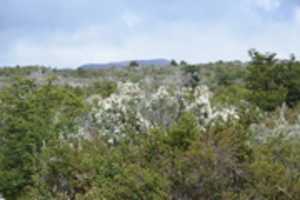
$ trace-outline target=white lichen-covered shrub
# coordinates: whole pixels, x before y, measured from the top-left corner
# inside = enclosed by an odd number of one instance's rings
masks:
[[[254,135],[256,140],[260,142],[264,142],[271,138],[276,138],[281,137],[281,139],[285,139],[298,138],[300,137],[300,116],[298,113],[297,118],[293,123],[292,121],[292,123],[287,120],[285,114],[286,116],[287,109],[285,105],[284,103],[279,112],[280,113],[275,113],[270,116],[267,117],[267,120],[263,120],[259,123],[250,125],[250,130]],[[270,126],[270,122],[272,123]]]
[[[144,90],[136,83],[125,82],[127,83],[119,83],[117,92],[108,97],[103,99],[99,97],[94,99],[95,103],[92,110],[92,114],[97,131],[101,134],[106,137],[112,142],[126,136],[129,133],[145,133],[150,129],[156,127],[168,127],[178,120],[182,113],[187,112],[193,113],[198,120],[200,126],[204,128],[208,124],[218,120],[227,121],[230,119],[237,119],[238,117],[234,108],[221,108],[212,106],[210,101],[212,94],[207,86],[199,86],[194,89],[185,87],[181,88],[177,88],[162,86],[153,92],[148,92]]]
[[[96,103],[93,108],[92,113],[93,118],[95,123],[98,130],[103,136],[107,136],[111,140],[115,140],[121,137],[125,137],[125,134],[129,132],[143,132],[148,128],[147,122],[139,112],[139,106],[144,99],[142,90],[136,84],[128,82],[129,83],[119,84],[117,93],[112,94],[110,97],[103,99],[99,97]]]
[[[146,120],[148,121],[152,128],[153,127],[162,126],[167,127],[169,126],[177,119],[181,112],[180,103],[177,97],[172,91],[165,87],[159,87],[157,91],[153,93],[146,95],[141,105],[141,113]]]

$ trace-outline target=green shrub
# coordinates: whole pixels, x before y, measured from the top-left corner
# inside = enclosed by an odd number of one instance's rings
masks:
[[[36,169],[39,156],[42,150],[51,140],[59,138],[67,137],[68,134],[76,132],[76,128],[79,123],[78,118],[85,110],[82,99],[71,92],[61,87],[52,85],[50,80],[47,85],[37,86],[32,80],[19,80],[11,86],[1,91],[0,98],[0,121],[1,125],[0,134],[0,156],[1,160],[0,165],[0,191],[6,199],[17,199],[26,186],[33,184],[32,176],[36,173]]]
[[[264,110],[268,111],[272,111],[285,102],[290,106],[294,106],[300,99],[300,67],[299,63],[295,62],[294,56],[289,60],[276,60],[276,54],[262,54],[252,49],[249,53],[252,59],[248,68],[248,75],[246,79],[246,86],[250,91],[249,100]]]

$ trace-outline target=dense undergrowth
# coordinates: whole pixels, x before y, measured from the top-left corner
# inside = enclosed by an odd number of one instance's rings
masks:
[[[300,87],[300,63],[293,57],[287,60],[277,60],[275,54],[262,54],[253,50],[249,52],[252,60],[248,63],[234,62],[220,62],[200,65],[176,64],[165,67],[147,67],[137,66],[124,69],[114,69],[94,71],[74,70],[56,70],[38,67],[12,68],[4,68],[0,70],[2,88],[0,94],[0,192],[6,200],[56,199],[61,200],[113,200],[126,199],[130,200],[153,199],[187,200],[210,199],[273,200],[300,199],[300,117],[299,113]]]

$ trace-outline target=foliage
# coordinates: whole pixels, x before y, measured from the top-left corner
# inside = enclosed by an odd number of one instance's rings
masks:
[[[240,84],[241,84],[243,79],[244,79],[245,69],[240,63],[225,63],[221,62],[223,63],[217,63],[215,66],[215,77],[218,85],[221,86],[228,86],[239,83]]]
[[[254,148],[254,161],[250,164],[249,169],[250,174],[252,178],[246,191],[249,197],[249,198],[260,199],[297,199],[300,194],[300,183],[299,172],[300,168],[299,161],[299,148],[300,146],[299,139],[292,138],[284,139],[284,137],[274,137],[276,138],[271,138],[263,144],[255,146]]]
[[[145,67],[117,69],[94,70],[48,69],[31,67],[4,68],[0,74],[0,194],[7,200],[55,199],[64,200],[76,200],[103,199],[112,200],[125,199],[174,200],[239,199],[243,200],[292,199],[300,199],[300,141],[299,88],[300,66],[293,56],[290,60],[276,59],[275,54],[262,54],[253,50],[249,53],[252,59],[250,63],[220,61],[215,63],[192,65],[184,63],[177,67]],[[45,79],[49,75],[54,75],[56,79]],[[25,79],[14,80],[17,75]]]
[[[199,67],[195,65],[183,65],[184,67],[183,66],[183,71],[188,77],[188,79],[186,83],[186,86],[191,87],[196,87],[198,84],[200,80],[199,73]]]
[[[177,64],[176,60],[171,60],[170,64],[172,65],[170,66],[178,66],[178,62]]]
[[[33,181],[31,177],[35,172],[39,154],[49,141],[60,137],[64,137],[68,134],[76,132],[76,127],[80,122],[76,120],[83,111],[84,107],[81,99],[70,92],[59,87],[54,86],[50,80],[45,86],[38,86],[30,80],[19,80],[11,86],[3,90],[0,97],[0,116],[1,122],[0,139],[0,153],[1,157],[0,168],[1,173],[0,178],[0,192],[8,199],[16,199],[25,186],[31,185]]]
[[[251,156],[251,150],[247,144],[247,135],[243,129],[237,125],[233,125],[231,126],[223,126],[211,128],[207,133],[204,133],[193,142],[191,146],[187,151],[177,155],[174,161],[175,163],[173,174],[171,174],[171,179],[173,184],[172,189],[173,188],[171,195],[173,199],[222,199],[238,197],[249,179],[246,166]]]
[[[262,54],[254,50],[248,51],[252,59],[250,66],[248,68],[248,75],[246,80],[246,84],[247,88],[251,91],[251,95],[249,96],[249,100],[257,105],[261,108],[268,111],[272,111],[273,110],[284,102],[291,106],[295,105],[300,99],[300,92],[299,88],[300,84],[300,71],[299,64],[296,63],[293,57],[289,60],[285,61],[281,61],[276,59],[276,54],[272,53]]]
[[[244,101],[246,101],[246,100],[249,95],[249,89],[248,91],[245,87],[238,85],[229,85],[231,86],[221,87],[217,89],[219,90],[215,91],[216,94],[213,100],[222,104],[226,104],[238,106],[240,104]]]
[[[132,61],[129,63],[129,67],[130,67],[134,68],[139,66],[139,63],[136,61]]]
[[[88,87],[89,93],[88,91],[89,95],[90,95],[94,94],[99,95],[104,98],[108,97],[112,94],[116,92],[117,88],[117,84],[115,82],[111,81],[97,81],[93,83],[93,84],[89,89]]]
[[[145,133],[152,128],[161,127],[170,127],[174,123],[186,112],[190,112],[194,114],[198,123],[201,128],[205,128],[206,125],[220,119],[225,122],[232,118],[233,119],[239,118],[237,117],[234,107],[225,107],[221,108],[212,105],[210,101],[212,95],[208,88],[204,86],[199,86],[193,89],[186,87],[181,88],[176,91],[162,86],[152,93],[146,93],[138,84],[128,83],[121,84],[118,87],[118,91],[107,99],[97,98],[95,100],[97,104],[93,107],[92,114],[94,121],[94,125],[100,134],[108,138],[111,142],[115,142],[125,137],[129,131],[129,133]]]

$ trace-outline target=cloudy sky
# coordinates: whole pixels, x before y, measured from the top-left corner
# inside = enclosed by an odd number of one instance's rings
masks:
[[[15,65],[42,64],[57,67],[76,67],[84,63],[99,62],[133,59],[164,58],[184,59],[190,62],[203,62],[219,60],[247,59],[247,49],[254,48],[263,51],[277,52],[280,56],[285,57],[292,53],[300,56],[300,0],[171,0],[38,0],[1,0],[0,5],[0,65]]]

